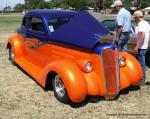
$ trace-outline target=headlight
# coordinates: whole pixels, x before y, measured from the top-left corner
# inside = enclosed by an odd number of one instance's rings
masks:
[[[126,61],[125,57],[121,57],[120,59],[119,57],[119,64],[122,68],[123,67],[126,65]]]
[[[89,61],[87,62],[86,62],[84,66],[84,70],[85,72],[89,72],[92,71],[93,67],[92,64],[93,63]]]
[[[85,59],[81,60],[80,60],[77,62],[82,71],[83,71],[87,73],[91,72],[93,69],[93,65],[91,61],[87,60],[83,60]]]

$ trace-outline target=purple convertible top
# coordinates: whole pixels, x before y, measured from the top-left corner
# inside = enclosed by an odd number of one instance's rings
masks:
[[[92,15],[85,11],[81,11],[70,20],[70,22],[69,22],[57,29],[53,32],[51,33],[50,38],[51,39],[55,40],[57,42],[61,42],[78,46],[83,48],[92,49],[94,48],[97,43],[101,40],[101,38],[110,33],[110,31],[105,28],[99,21],[95,19]]]

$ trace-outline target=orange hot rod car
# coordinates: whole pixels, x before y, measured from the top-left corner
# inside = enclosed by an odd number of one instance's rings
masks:
[[[8,39],[6,45],[6,50],[8,49],[9,54],[9,58],[12,64],[17,64],[30,75],[43,87],[47,87],[50,85],[52,85],[55,97],[60,101],[65,103],[69,101],[73,102],[78,103],[84,100],[87,95],[98,96],[103,96],[107,98],[112,99],[118,95],[119,91],[128,87],[131,85],[139,85],[143,74],[141,67],[139,63],[134,57],[129,54],[121,52],[118,52],[114,44],[101,42],[104,36],[110,33],[105,27],[86,11],[78,12],[66,10],[31,10],[25,14],[23,18],[21,27],[17,29],[17,33]]]

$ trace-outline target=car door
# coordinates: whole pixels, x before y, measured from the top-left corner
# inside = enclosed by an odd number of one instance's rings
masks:
[[[47,61],[45,61],[46,59],[44,55],[42,53],[40,49],[39,51],[40,47],[42,47],[44,45],[47,38],[47,33],[45,29],[44,23],[43,23],[42,19],[41,19],[36,16],[33,16],[28,18],[28,27],[26,31],[25,31],[26,33],[24,37],[23,46],[24,44],[24,49],[26,54],[26,58],[29,62],[38,67],[41,69],[44,67]]]

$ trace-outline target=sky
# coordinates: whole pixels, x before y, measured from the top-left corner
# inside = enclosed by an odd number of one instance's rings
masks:
[[[4,7],[6,7],[6,5],[9,6],[11,6],[12,9],[16,4],[23,3],[24,3],[24,0],[0,0],[0,10],[3,10]],[[50,0],[44,0],[47,1],[52,1]]]
[[[0,0],[0,10],[2,10],[7,4],[7,6],[11,6],[13,8],[16,4],[20,3],[24,3],[24,0]]]

